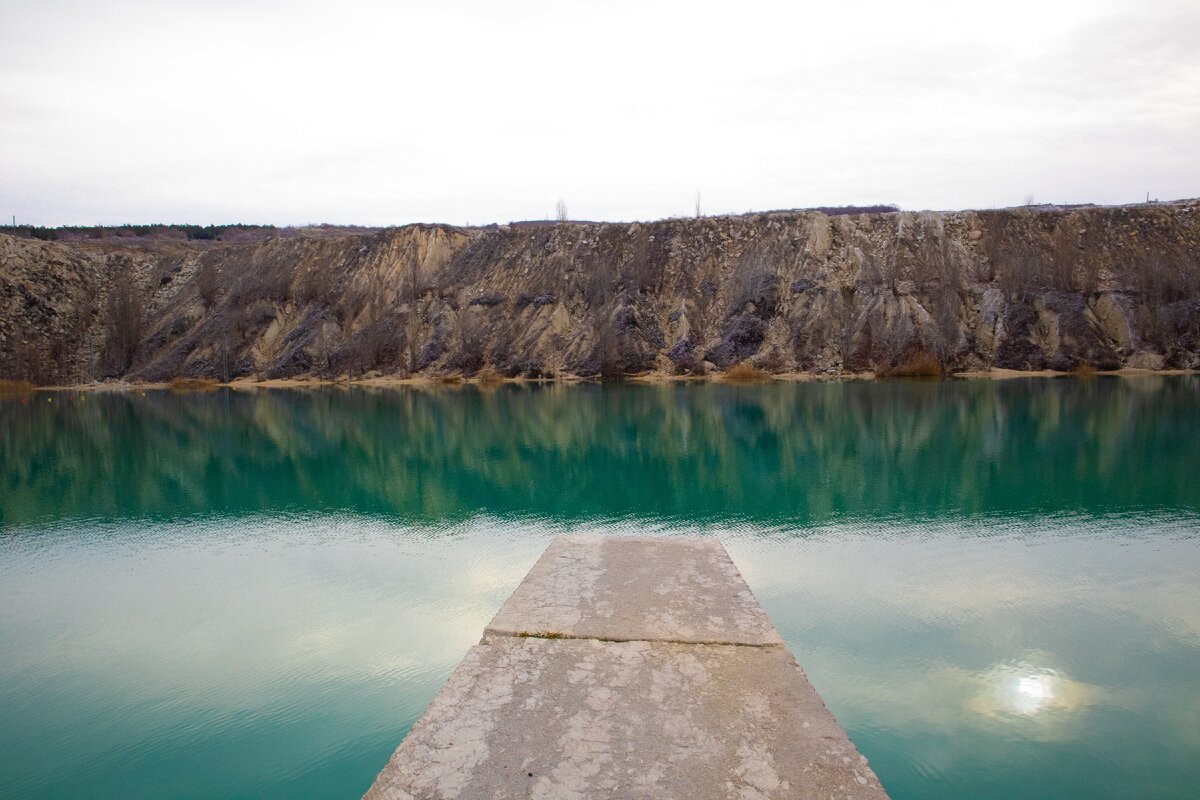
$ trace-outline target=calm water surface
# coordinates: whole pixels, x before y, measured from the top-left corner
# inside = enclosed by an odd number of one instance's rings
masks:
[[[720,536],[817,688],[897,800],[941,798],[1195,798],[1200,781],[1200,379],[1166,378],[718,386],[284,391],[0,397],[0,798],[357,798],[551,536],[563,531]]]

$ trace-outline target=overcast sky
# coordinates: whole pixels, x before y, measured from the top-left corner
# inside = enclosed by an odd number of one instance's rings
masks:
[[[631,220],[692,214],[698,190],[704,214],[835,204],[890,202],[909,209],[1015,206],[1031,195],[1041,202],[1118,202],[1200,196],[1200,0],[1009,0],[1003,3],[931,2],[503,2],[475,0],[424,2],[270,2],[266,0],[0,0],[0,216],[26,223],[220,222],[397,224],[417,221],[472,223],[551,217],[560,196],[574,219]]]

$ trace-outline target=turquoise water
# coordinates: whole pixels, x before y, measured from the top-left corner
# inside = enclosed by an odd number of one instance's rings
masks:
[[[288,391],[0,396],[0,798],[356,798],[553,535],[561,531],[720,536],[826,702],[875,768],[893,798],[1193,798],[1200,772],[1200,379],[1183,376],[1128,379],[779,384],[763,386],[608,386]]]

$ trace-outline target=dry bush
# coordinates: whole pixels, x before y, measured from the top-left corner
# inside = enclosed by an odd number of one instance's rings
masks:
[[[475,380],[482,384],[497,384],[502,382],[503,378],[495,368],[490,364],[486,364],[483,368],[478,371],[475,376]]]
[[[16,394],[23,394],[31,391],[36,388],[34,384],[27,380],[0,379],[0,395],[11,393]]]
[[[942,376],[943,372],[942,366],[936,356],[926,351],[920,351],[910,356],[896,365],[881,367],[874,372],[877,378],[937,378]]]
[[[1082,378],[1091,378],[1095,377],[1098,371],[1094,365],[1086,361],[1080,361],[1070,370],[1070,374],[1075,377]]]
[[[721,374],[721,378],[724,382],[745,384],[769,382],[773,380],[771,374],[754,366],[745,360],[736,364]]]
[[[191,378],[178,376],[172,378],[168,381],[168,385],[171,390],[176,392],[197,391],[209,391],[214,390],[218,385],[218,380],[208,377]]]

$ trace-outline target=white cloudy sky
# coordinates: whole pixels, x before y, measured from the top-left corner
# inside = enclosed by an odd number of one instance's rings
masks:
[[[503,2],[475,0],[428,2],[213,0],[0,0],[0,217],[38,224],[148,222],[152,221],[388,224],[414,221],[483,222],[549,217],[562,196],[574,218],[625,220],[691,214],[699,190],[705,214],[829,204],[893,202],[909,209],[1014,206],[1031,194],[1039,201],[1113,203],[1200,196],[1200,0],[1010,0],[1004,3],[932,2]]]

